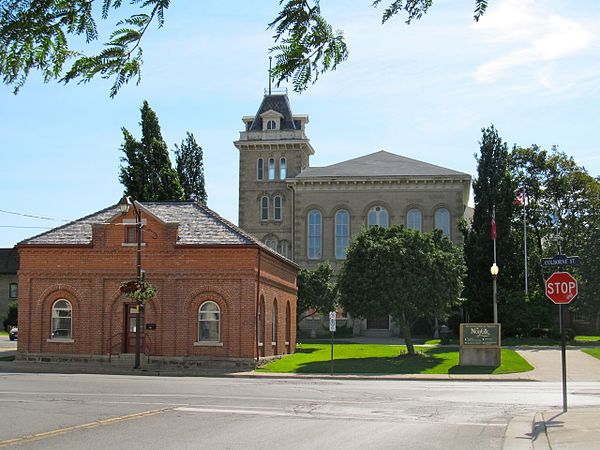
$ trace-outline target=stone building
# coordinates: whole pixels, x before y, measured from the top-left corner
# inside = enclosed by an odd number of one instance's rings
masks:
[[[380,151],[325,167],[310,167],[310,158],[315,152],[306,133],[309,116],[293,114],[286,93],[272,93],[265,95],[256,115],[242,117],[245,128],[234,143],[239,151],[239,226],[255,236],[267,245],[293,260],[302,267],[313,268],[323,261],[329,261],[334,268],[339,268],[345,257],[350,240],[362,229],[376,224],[386,226],[400,224],[423,231],[439,228],[456,244],[463,242],[457,223],[469,212],[468,205],[471,180],[470,175],[384,151]],[[373,329],[388,332],[395,327],[388,317],[368,319],[355,328],[355,333]]]
[[[142,218],[143,236],[141,264],[146,280],[158,290],[155,298],[146,302],[142,315],[142,352],[158,364],[194,366],[252,366],[259,358],[294,353],[296,338],[296,265],[204,206],[193,202],[135,202]],[[120,292],[121,283],[136,278],[137,231],[133,209],[123,214],[116,205],[17,244],[20,258],[19,283],[20,289],[18,357],[24,359],[53,358],[57,360],[130,360],[135,348],[136,320],[136,304]]]
[[[9,304],[18,300],[18,284],[17,273],[19,265],[18,252],[16,248],[0,248],[0,326],[6,317]],[[8,324],[12,326],[17,324]]]

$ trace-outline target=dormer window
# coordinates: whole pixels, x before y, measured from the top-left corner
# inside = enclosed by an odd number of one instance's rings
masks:
[[[268,120],[267,123],[267,130],[277,130],[277,124],[275,120]]]

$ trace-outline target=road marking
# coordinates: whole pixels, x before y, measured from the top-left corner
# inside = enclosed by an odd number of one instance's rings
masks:
[[[364,413],[354,414],[338,414],[331,412],[311,412],[305,411],[259,410],[240,408],[215,408],[183,407],[177,407],[172,410],[183,412],[236,414],[249,415],[274,416],[299,417],[315,419],[316,418],[334,420],[349,420],[372,421],[388,421],[409,420],[417,422],[425,421],[431,421],[430,417],[413,416],[396,414],[393,412],[389,415],[383,415]],[[452,422],[440,421],[444,423],[452,423],[464,426],[493,427],[506,427],[506,423],[480,422],[460,422],[456,423]]]
[[[16,444],[22,444],[40,440],[71,432],[77,431],[83,429],[90,429],[123,421],[137,419],[154,415],[173,410],[173,408],[163,408],[159,409],[110,418],[79,425],[72,426],[26,436],[0,441],[0,447],[5,447]]]

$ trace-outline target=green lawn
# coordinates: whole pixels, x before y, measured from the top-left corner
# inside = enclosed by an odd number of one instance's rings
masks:
[[[340,374],[496,374],[522,372],[528,371],[534,368],[515,352],[510,350],[502,349],[502,364],[499,368],[485,367],[471,367],[459,366],[459,351],[454,348],[432,348],[418,347],[418,356],[412,356],[403,354],[399,357],[401,351],[406,352],[406,346],[398,346],[367,344],[336,344],[334,348],[334,372]],[[295,354],[283,358],[262,367],[257,371],[279,373],[330,373],[330,357],[331,347],[327,344],[311,344],[300,345]]]
[[[7,336],[8,334],[8,332],[6,331],[0,331],[0,336]]]
[[[596,348],[592,349],[584,349],[583,351],[598,359],[600,359],[600,348]]]

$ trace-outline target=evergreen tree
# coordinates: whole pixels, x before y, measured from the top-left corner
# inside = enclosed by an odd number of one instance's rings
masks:
[[[207,201],[207,194],[205,186],[203,159],[203,150],[196,142],[192,133],[187,132],[186,137],[179,146],[175,144],[176,165],[178,177],[186,200],[194,200],[206,205]]]
[[[515,255],[515,241],[512,236],[511,230],[516,187],[509,171],[509,154],[507,144],[503,142],[494,126],[482,129],[483,136],[480,145],[480,155],[477,159],[477,176],[473,182],[475,206],[473,219],[471,223],[463,228],[465,261],[467,268],[467,275],[464,292],[466,300],[465,306],[471,321],[491,321],[493,316],[492,311],[492,283],[490,268],[494,261],[491,231],[492,214],[495,206],[497,262],[500,272],[498,276],[498,304],[508,298],[517,287],[513,281],[519,276]],[[502,310],[499,306],[499,317]]]
[[[141,111],[141,119],[142,137],[141,141],[137,141],[127,129],[123,128],[124,142],[121,148],[125,155],[121,158],[122,164],[120,168],[120,182],[125,186],[125,194],[130,196],[139,201],[160,201],[179,200],[183,199],[183,192],[176,172],[171,165],[167,146],[162,137],[157,115],[149,106],[147,101],[144,101]]]

